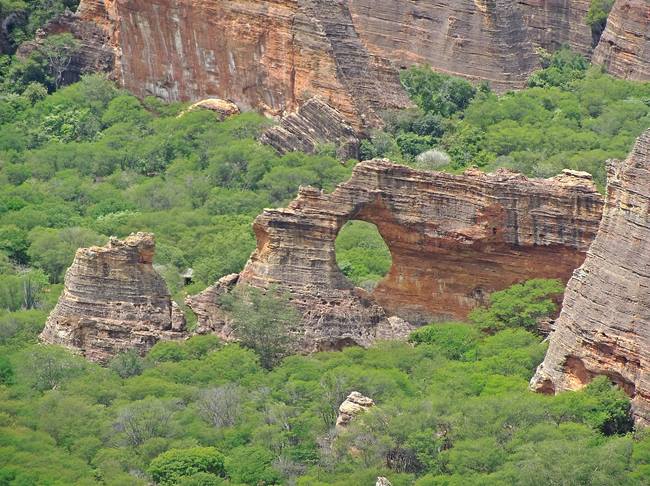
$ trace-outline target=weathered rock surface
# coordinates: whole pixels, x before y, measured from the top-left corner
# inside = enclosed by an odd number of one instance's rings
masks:
[[[314,96],[319,96],[357,130],[382,124],[378,116],[383,109],[406,107],[409,102],[398,80],[398,70],[416,63],[427,63],[437,70],[477,80],[488,80],[499,90],[523,87],[531,71],[539,67],[538,47],[553,49],[567,43],[575,50],[590,56],[592,48],[590,28],[584,23],[590,0],[466,0],[433,2],[349,0],[340,1],[292,0],[82,0],[76,15],[53,23],[53,32],[66,27],[81,39],[89,58],[75,63],[74,70],[105,68],[129,90],[141,96],[154,95],[169,100],[195,100],[213,96],[234,101],[242,109],[252,108],[274,117],[293,112]],[[619,0],[614,10],[609,39],[630,37],[647,30],[648,18],[641,16],[643,0]],[[621,74],[635,79],[643,77],[649,63],[646,55],[636,55],[633,73]],[[607,60],[626,56],[607,56],[602,48],[599,59],[615,74],[623,73],[619,61]],[[625,3],[632,3],[633,20],[625,18]],[[625,40],[626,44],[644,51],[643,43]]]
[[[237,283],[239,279],[239,274],[231,274],[223,277],[215,284],[207,288],[197,295],[186,297],[185,302],[195,314],[197,317],[197,325],[196,332],[199,334],[215,333],[224,340],[230,340],[234,339],[232,326],[228,316],[220,307],[220,301],[221,297],[231,291]]]
[[[593,57],[595,63],[602,64],[609,73],[621,78],[635,80],[650,80],[650,3],[646,0],[617,0],[608,18],[607,24]]]
[[[105,362],[118,353],[130,349],[136,349],[140,354],[145,352],[161,339],[182,339],[186,337],[184,317],[179,307],[172,301],[163,278],[155,271],[152,264],[155,248],[153,235],[146,233],[136,233],[123,240],[113,239],[105,246],[78,249],[72,266],[66,271],[64,292],[49,317],[40,338],[43,342],[62,345],[79,352],[92,361]]]
[[[281,154],[294,151],[300,151],[308,153],[314,153],[320,144],[333,143],[337,150],[338,159],[345,160],[352,158],[358,158],[359,152],[359,141],[354,130],[337,111],[318,98],[313,98],[300,107],[298,111],[283,118],[280,124],[265,131],[260,139],[261,142],[273,147]]]
[[[588,175],[568,171],[554,179],[536,180],[506,171],[488,175],[472,169],[464,175],[422,172],[382,160],[373,160],[356,165],[352,178],[329,195],[312,188],[301,188],[299,196],[285,209],[265,210],[253,223],[258,246],[235,284],[265,288],[275,284],[292,295],[292,301],[303,313],[301,350],[337,349],[352,344],[366,346],[378,339],[403,337],[413,328],[409,325],[438,320],[463,319],[472,308],[484,303],[491,292],[534,277],[569,279],[573,270],[581,264],[598,227],[603,203]],[[336,265],[334,242],[341,227],[351,219],[364,220],[375,224],[390,249],[393,266],[371,295],[351,285]],[[220,282],[216,289],[197,298],[204,310],[199,318],[200,328],[226,335],[228,327],[212,294],[223,290]],[[390,315],[404,320],[387,320]]]
[[[370,398],[367,397],[356,391],[352,391],[348,396],[344,402],[339,406],[339,412],[336,423],[336,429],[344,429],[357,416],[365,412],[369,409],[374,406],[374,401]]]
[[[185,111],[178,116],[181,116],[189,111],[200,110],[200,109],[212,111],[218,116],[220,120],[224,120],[226,118],[240,113],[239,108],[234,103],[217,98],[207,98],[194,103]]]
[[[598,375],[608,376],[632,397],[633,411],[638,423],[650,424],[650,131],[646,131],[638,140],[629,158],[623,162],[615,161],[610,164],[609,171],[608,192],[601,226],[583,265],[575,271],[566,289],[562,311],[550,340],[550,347],[531,384],[534,389],[548,393],[579,389]]]

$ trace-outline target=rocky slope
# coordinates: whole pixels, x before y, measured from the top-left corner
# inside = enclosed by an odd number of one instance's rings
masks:
[[[650,80],[650,3],[645,0],[617,0],[609,16],[606,28],[602,35],[593,57],[594,62],[603,65],[607,71],[618,77],[635,80]]]
[[[261,136],[260,141],[275,148],[281,154],[293,151],[301,151],[307,153],[314,153],[321,144],[332,143],[336,147],[337,157],[341,160],[358,159],[360,142],[354,130],[342,117],[339,113],[319,98],[312,98],[299,108],[297,112],[284,117],[281,123],[265,131]]]
[[[43,342],[62,345],[80,352],[91,361],[106,362],[117,353],[134,348],[142,355],[160,339],[181,339],[186,337],[184,317],[180,309],[172,300],[163,279],[153,268],[152,264],[155,248],[153,234],[139,233],[122,240],[113,239],[105,246],[78,249],[72,265],[66,273],[64,290],[55,308],[50,315],[40,338]]]
[[[531,383],[532,387],[540,391],[550,393],[581,388],[597,375],[605,375],[618,384],[632,397],[633,411],[639,423],[650,424],[650,129],[639,138],[629,158],[624,162],[615,161],[610,164],[608,192],[601,226],[584,263],[573,275],[566,290],[562,312],[551,337],[549,350]]]
[[[304,312],[302,350],[336,349],[349,344],[367,345],[379,337],[386,338],[406,335],[411,328],[404,320],[414,323],[463,318],[474,307],[485,302],[491,292],[533,277],[559,278],[565,281],[582,262],[597,229],[603,202],[588,175],[569,172],[550,180],[535,180],[505,171],[489,175],[473,170],[461,176],[440,173],[421,172],[381,159],[358,164],[351,178],[329,195],[312,188],[302,188],[298,197],[287,209],[266,210],[254,222],[258,246],[242,272],[187,302],[199,314],[199,326],[204,332],[215,331],[227,338],[227,323],[219,312],[218,295],[234,285],[251,285],[262,288],[277,285],[292,294],[294,304]],[[340,228],[351,219],[364,220],[375,224],[390,249],[393,262],[389,273],[371,295],[351,285],[336,265],[334,242]]]

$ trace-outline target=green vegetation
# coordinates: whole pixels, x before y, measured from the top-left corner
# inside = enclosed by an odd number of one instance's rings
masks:
[[[250,223],[263,207],[281,206],[294,196],[300,183],[329,189],[349,176],[350,169],[327,155],[311,156],[295,153],[281,157],[254,139],[268,121],[250,112],[220,123],[211,111],[195,111],[183,114],[184,105],[165,105],[152,98],[143,102],[117,89],[100,76],[93,75],[42,99],[33,100],[24,95],[0,97],[0,308],[10,311],[46,308],[45,295],[53,299],[78,247],[105,243],[110,235],[122,237],[136,231],[153,231],[157,238],[156,264],[180,302],[184,290],[178,273],[189,267],[194,269],[195,285],[188,290],[197,291],[226,274],[240,270],[255,246]],[[54,287],[45,286],[48,280]]]
[[[66,10],[75,11],[79,3],[79,0],[0,0],[0,20],[9,19],[7,25],[9,32],[9,42],[11,46],[15,48],[22,42],[33,38],[35,32],[50,20]]]
[[[104,369],[57,347],[38,345],[36,338],[60,292],[64,273],[76,249],[141,230],[157,233],[156,265],[178,301],[228,273],[239,271],[255,246],[250,224],[263,207],[285,205],[302,183],[328,190],[349,176],[353,162],[342,164],[325,154],[280,156],[254,139],[269,122],[249,112],[221,122],[209,111],[185,112],[187,105],[136,99],[95,74],[61,90],[55,62],[42,53],[20,79],[16,61],[2,71],[4,91],[0,96],[0,485],[148,485],[293,484],[301,486],[372,484],[378,474],[389,477],[393,485],[642,485],[650,474],[650,435],[631,431],[628,398],[604,378],[597,378],[583,391],[551,397],[531,393],[526,386],[547,347],[535,333],[535,321],[556,311],[555,296],[563,290],[556,281],[533,280],[492,295],[489,308],[476,310],[467,323],[443,323],[418,329],[407,343],[381,343],[369,349],[352,348],[308,356],[287,356],[298,319],[283,294],[249,289],[224,299],[242,343],[224,345],[214,336],[196,336],[185,342],[159,342],[144,358],[131,351],[117,356]],[[486,88],[417,68],[405,72],[403,81],[419,108],[386,115],[388,130],[376,133],[363,147],[366,156],[384,155],[422,168],[458,171],[475,164],[487,169],[505,166],[543,177],[566,167],[591,171],[602,186],[606,158],[625,156],[635,136],[648,126],[650,85],[614,80],[565,50],[545,59],[545,69],[531,76],[527,90],[498,96]],[[371,289],[391,268],[390,252],[373,225],[354,221],[341,230],[336,244],[338,266],[356,284]],[[338,435],[332,431],[338,406],[353,389],[372,397],[378,405]],[[184,288],[179,272],[193,267],[194,283]],[[69,51],[63,37],[59,52],[61,64]]]
[[[389,249],[379,233],[375,225],[362,221],[353,220],[347,223],[340,231],[336,241],[336,251],[337,263],[342,272],[356,285],[371,291],[376,285],[389,271],[392,261]]]
[[[591,172],[600,187],[604,187],[606,176],[605,161],[610,158],[624,158],[638,135],[650,125],[650,83],[636,83],[617,79],[605,74],[597,67],[590,67],[585,59],[564,49],[543,57],[545,68],[531,75],[528,89],[498,96],[483,85],[475,89],[461,80],[450,81],[447,77],[433,72],[426,66],[412,68],[402,73],[402,81],[418,108],[386,113],[387,130],[373,134],[370,140],[364,143],[362,153],[364,157],[384,156],[418,166],[417,155],[434,148],[440,152],[429,164],[423,163],[423,168],[459,171],[474,164],[485,170],[507,167],[534,177],[551,177],[566,168]],[[445,165],[445,153],[451,161]]]
[[[532,393],[526,387],[546,348],[540,337],[522,328],[531,316],[531,302],[546,302],[558,289],[553,281],[536,281],[505,290],[484,313],[486,323],[475,316],[472,323],[435,324],[417,330],[409,343],[385,342],[365,350],[358,348],[285,358],[269,370],[260,365],[260,355],[234,344],[222,345],[215,336],[196,336],[185,342],[159,342],[144,359],[129,353],[116,357],[108,368],[101,368],[59,348],[34,344],[39,328],[23,320],[11,341],[2,341],[0,355],[0,484],[103,485],[255,485],[290,484],[305,486],[371,484],[379,474],[388,477],[394,485],[546,485],[645,485],[650,467],[650,434],[631,432],[628,398],[602,376],[581,391],[548,396]],[[339,434],[332,432],[338,406],[352,389],[374,398],[377,405]],[[283,297],[275,295],[275,303],[251,304],[261,296],[247,294],[244,315],[252,321],[287,312]],[[509,326],[506,330],[493,329],[494,315]],[[551,305],[533,313],[546,316],[557,309]]]
[[[609,14],[614,4],[615,0],[591,0],[590,7],[586,19],[587,25],[591,26],[593,37],[596,44],[605,28]]]

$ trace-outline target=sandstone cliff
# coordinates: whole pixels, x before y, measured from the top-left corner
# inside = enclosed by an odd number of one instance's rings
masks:
[[[606,375],[632,397],[633,410],[638,423],[650,424],[650,129],[639,138],[629,158],[623,162],[615,161],[610,164],[608,192],[601,226],[584,263],[574,274],[568,285],[561,314],[551,338],[548,352],[531,383],[533,388],[548,393],[579,389],[598,375]]]
[[[369,345],[374,339],[402,336],[408,333],[408,323],[388,316],[398,316],[413,323],[464,318],[471,309],[484,302],[491,292],[534,277],[557,278],[567,281],[573,270],[581,264],[597,229],[603,202],[588,175],[569,172],[550,180],[534,180],[504,170],[491,175],[472,170],[461,176],[417,171],[382,159],[358,164],[351,178],[329,195],[312,188],[302,188],[298,197],[287,209],[266,210],[254,222],[258,246],[239,278],[228,280],[228,285],[251,285],[262,288],[274,284],[291,293],[294,303],[303,313],[303,350],[336,349],[349,344]],[[390,249],[393,263],[388,275],[370,295],[352,286],[336,265],[334,242],[340,228],[351,219],[364,220],[375,224]],[[222,283],[187,302],[193,309],[200,305],[199,326],[226,336],[227,323],[219,313],[216,295],[228,290]]]
[[[55,308],[50,315],[40,338],[44,342],[62,345],[80,352],[91,361],[106,362],[117,353],[134,348],[142,355],[160,339],[181,339],[186,337],[183,313],[172,300],[163,279],[153,268],[152,264],[155,248],[153,234],[139,233],[130,236],[122,241],[113,238],[105,247],[79,248],[72,265],[66,273],[64,290]]]
[[[427,2],[349,0],[341,1],[290,0],[236,1],[210,0],[82,0],[75,18],[79,24],[69,26],[91,53],[112,53],[113,62],[101,64],[129,90],[141,96],[154,95],[169,100],[193,100],[214,96],[234,101],[243,109],[254,108],[272,116],[292,112],[316,94],[339,112],[356,129],[377,125],[381,110],[408,106],[408,100],[398,80],[398,70],[414,63],[428,63],[435,69],[477,80],[488,80],[499,90],[522,87],[531,71],[540,67],[536,47],[553,49],[565,43],[588,56],[591,52],[591,31],[584,21],[590,0],[518,0],[470,0]],[[101,67],[94,54],[88,61],[91,68]]]
[[[593,59],[595,63],[602,64],[608,72],[618,77],[635,80],[650,80],[650,3],[645,0],[617,0],[609,16],[606,28],[594,53]]]

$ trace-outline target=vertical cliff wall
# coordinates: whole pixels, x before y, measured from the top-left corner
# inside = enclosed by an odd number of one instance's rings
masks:
[[[163,278],[154,270],[152,263],[155,249],[153,235],[146,233],[137,233],[123,240],[113,239],[105,246],[78,249],[73,263],[66,273],[64,290],[55,308],[50,315],[40,338],[44,342],[62,345],[80,352],[91,361],[105,362],[118,353],[132,348],[142,354],[152,347],[159,339],[182,339],[186,337],[184,317],[181,310],[172,300]]]
[[[594,62],[603,65],[608,72],[618,77],[634,80],[650,80],[650,3],[645,0],[617,0],[608,18],[606,28],[602,35],[593,57]]]
[[[414,63],[428,63],[437,70],[478,80],[488,80],[496,89],[521,88],[532,71],[540,67],[536,47],[554,49],[563,44],[570,44],[578,51],[586,54],[590,53],[590,32],[584,21],[590,0],[555,0],[549,1],[531,0],[516,2],[509,0],[464,0],[441,2],[415,2],[380,0],[349,0],[349,7],[359,35],[371,51],[394,62],[397,67],[407,67]]]
[[[590,0],[467,0],[431,2],[348,0],[343,1],[327,0],[82,0],[76,17],[87,27],[75,30],[89,50],[113,52],[113,75],[128,89],[141,96],[154,95],[170,100],[190,100],[213,96],[235,101],[242,109],[253,108],[273,116],[292,112],[316,94],[342,114],[355,129],[377,125],[379,111],[407,106],[408,101],[398,79],[398,70],[414,63],[428,63],[435,69],[477,80],[487,80],[498,90],[522,87],[530,73],[539,67],[537,46],[553,50],[564,43],[589,56],[592,49],[590,28],[584,23]],[[643,3],[638,0],[617,0],[610,31],[645,28],[649,20],[638,16],[639,8],[634,10],[639,26],[624,14],[625,2]],[[607,57],[602,49],[599,59],[616,74],[621,71],[613,54]],[[628,77],[645,78],[644,67],[637,66]],[[95,23],[99,31],[89,30],[88,23]]]
[[[650,424],[650,129],[639,138],[629,158],[623,162],[613,161],[609,168],[608,192],[601,225],[584,263],[573,275],[566,289],[562,311],[550,340],[550,347],[531,384],[537,390],[550,393],[581,388],[598,375],[605,375],[624,389],[632,398],[634,414],[639,422]]]

